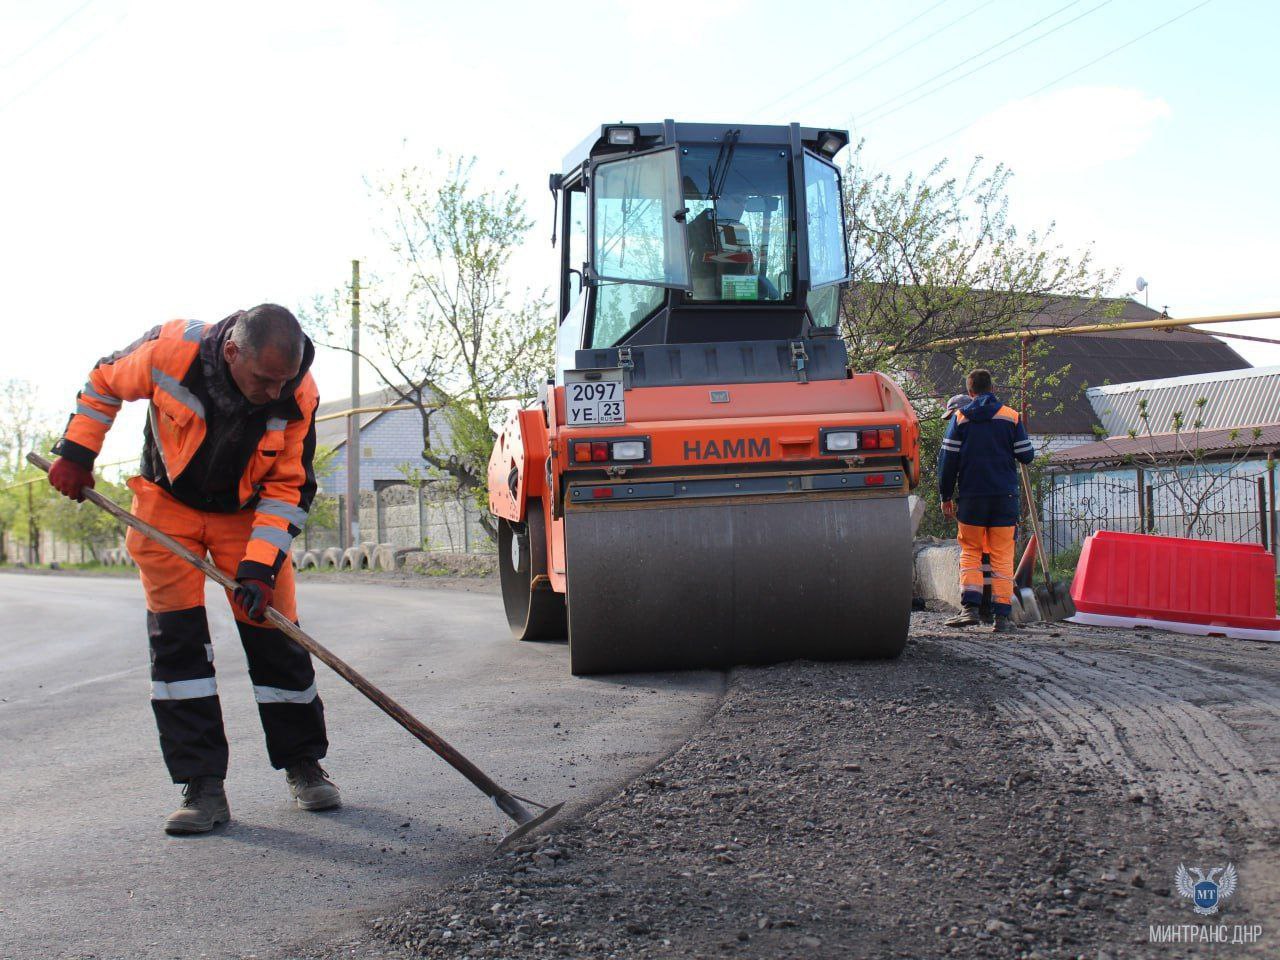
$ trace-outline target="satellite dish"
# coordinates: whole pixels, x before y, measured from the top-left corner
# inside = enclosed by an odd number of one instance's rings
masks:
[[[1139,276],[1136,281],[1136,288],[1139,293],[1146,290],[1149,284],[1143,277]]]

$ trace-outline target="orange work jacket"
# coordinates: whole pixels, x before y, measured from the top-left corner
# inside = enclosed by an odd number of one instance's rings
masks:
[[[91,469],[119,409],[125,401],[148,399],[149,436],[158,453],[160,476],[150,478],[170,489],[178,482],[208,436],[208,417],[217,415],[198,369],[201,343],[207,337],[224,337],[234,316],[216,325],[178,319],[155,328],[128,348],[97,362],[77,398],[77,407],[54,451]],[[315,350],[307,341],[303,372],[267,410],[259,428],[261,433],[238,480],[238,503],[232,507],[255,511],[251,534],[236,575],[272,582],[287,557],[293,539],[305,523],[316,488],[313,466],[315,440],[314,417],[320,394],[310,373],[305,371]]]

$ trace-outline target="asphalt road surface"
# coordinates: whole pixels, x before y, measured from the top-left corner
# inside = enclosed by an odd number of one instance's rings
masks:
[[[282,773],[270,769],[239,643],[221,591],[210,589],[207,599],[231,757],[228,787],[233,822],[210,836],[171,839],[161,832],[162,820],[180,798],[161,761],[151,710],[141,587],[131,579],[0,574],[0,958],[224,957],[269,954],[290,943],[350,927],[361,910],[404,898],[423,883],[443,881],[487,857],[509,822],[460,776],[324,667],[317,665],[332,746],[326,766],[343,789],[345,808],[325,814],[303,813],[290,804]],[[514,792],[537,799],[583,805],[602,797],[679,745],[714,707],[722,689],[723,675],[703,672],[655,678],[573,679],[563,644],[519,644],[510,639],[497,595],[369,584],[303,582],[299,588],[302,625]]]

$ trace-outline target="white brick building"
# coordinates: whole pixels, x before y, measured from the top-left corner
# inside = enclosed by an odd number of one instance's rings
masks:
[[[421,416],[416,408],[406,405],[404,410],[360,414],[359,485],[361,490],[376,490],[392,483],[405,481],[404,466],[409,465],[424,469],[425,464],[421,457],[422,443]],[[347,417],[317,422],[317,444],[335,448],[336,454],[331,469],[319,479],[322,492],[329,495],[345,495],[347,481]],[[446,451],[450,448],[451,436],[444,417],[434,417],[432,421],[432,450]],[[358,406],[362,408],[393,405],[399,402],[393,391],[386,389],[362,394]],[[350,400],[345,398],[323,402],[316,413],[318,417],[350,409]]]

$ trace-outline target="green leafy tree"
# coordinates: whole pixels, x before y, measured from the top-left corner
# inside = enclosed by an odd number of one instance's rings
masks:
[[[394,396],[419,411],[422,431],[421,463],[407,466],[429,478],[448,480],[480,506],[485,500],[488,456],[504,411],[504,398],[530,395],[551,367],[556,326],[545,294],[515,293],[507,277],[512,254],[532,225],[517,191],[511,187],[480,188],[473,180],[474,159],[447,162],[442,173],[415,165],[374,186],[373,193],[380,202],[379,225],[387,246],[373,266],[375,279],[363,299],[360,355]],[[313,309],[304,312],[308,326],[321,344],[347,351],[342,293],[318,299]],[[448,443],[440,443],[441,424],[453,435]],[[497,535],[482,510],[482,521],[492,537]]]
[[[38,535],[43,508],[50,492],[47,484],[32,484],[29,491],[25,481],[39,478],[39,472],[25,461],[26,453],[38,448],[47,450],[48,444],[39,442],[48,431],[49,424],[41,409],[38,388],[29,381],[15,378],[0,382],[0,563],[23,558],[6,556],[6,544],[11,533],[18,541],[29,544]]]
[[[27,380],[15,378],[0,382],[0,474],[12,476],[27,466],[25,459],[28,452],[36,448],[36,439],[48,431],[49,424],[40,407],[38,387]]]
[[[986,169],[979,157],[961,179],[949,174],[944,161],[922,176],[908,175],[900,180],[868,169],[859,144],[847,165],[846,226],[854,280],[843,304],[842,328],[853,358],[861,368],[899,372],[907,382],[916,381],[927,357],[942,352],[958,357],[973,338],[1045,325],[1067,325],[1085,318],[1104,319],[1103,293],[1114,283],[1116,273],[1097,268],[1090,251],[1067,252],[1055,240],[1053,223],[1042,231],[1021,231],[1009,220],[1007,191],[1011,172],[1001,164]]]
[[[336,530],[338,523],[338,500],[334,496],[318,495],[313,499],[304,528],[309,533]],[[337,451],[335,447],[327,445],[317,445],[313,458],[314,474],[318,477],[324,477],[331,473]]]
[[[44,492],[41,513],[41,526],[63,540],[79,544],[97,557],[103,549],[116,546],[124,532],[123,526],[107,512],[90,503],[78,503],[61,496],[43,483]],[[132,494],[124,484],[112,482],[97,473],[94,490],[126,509],[129,505]]]

